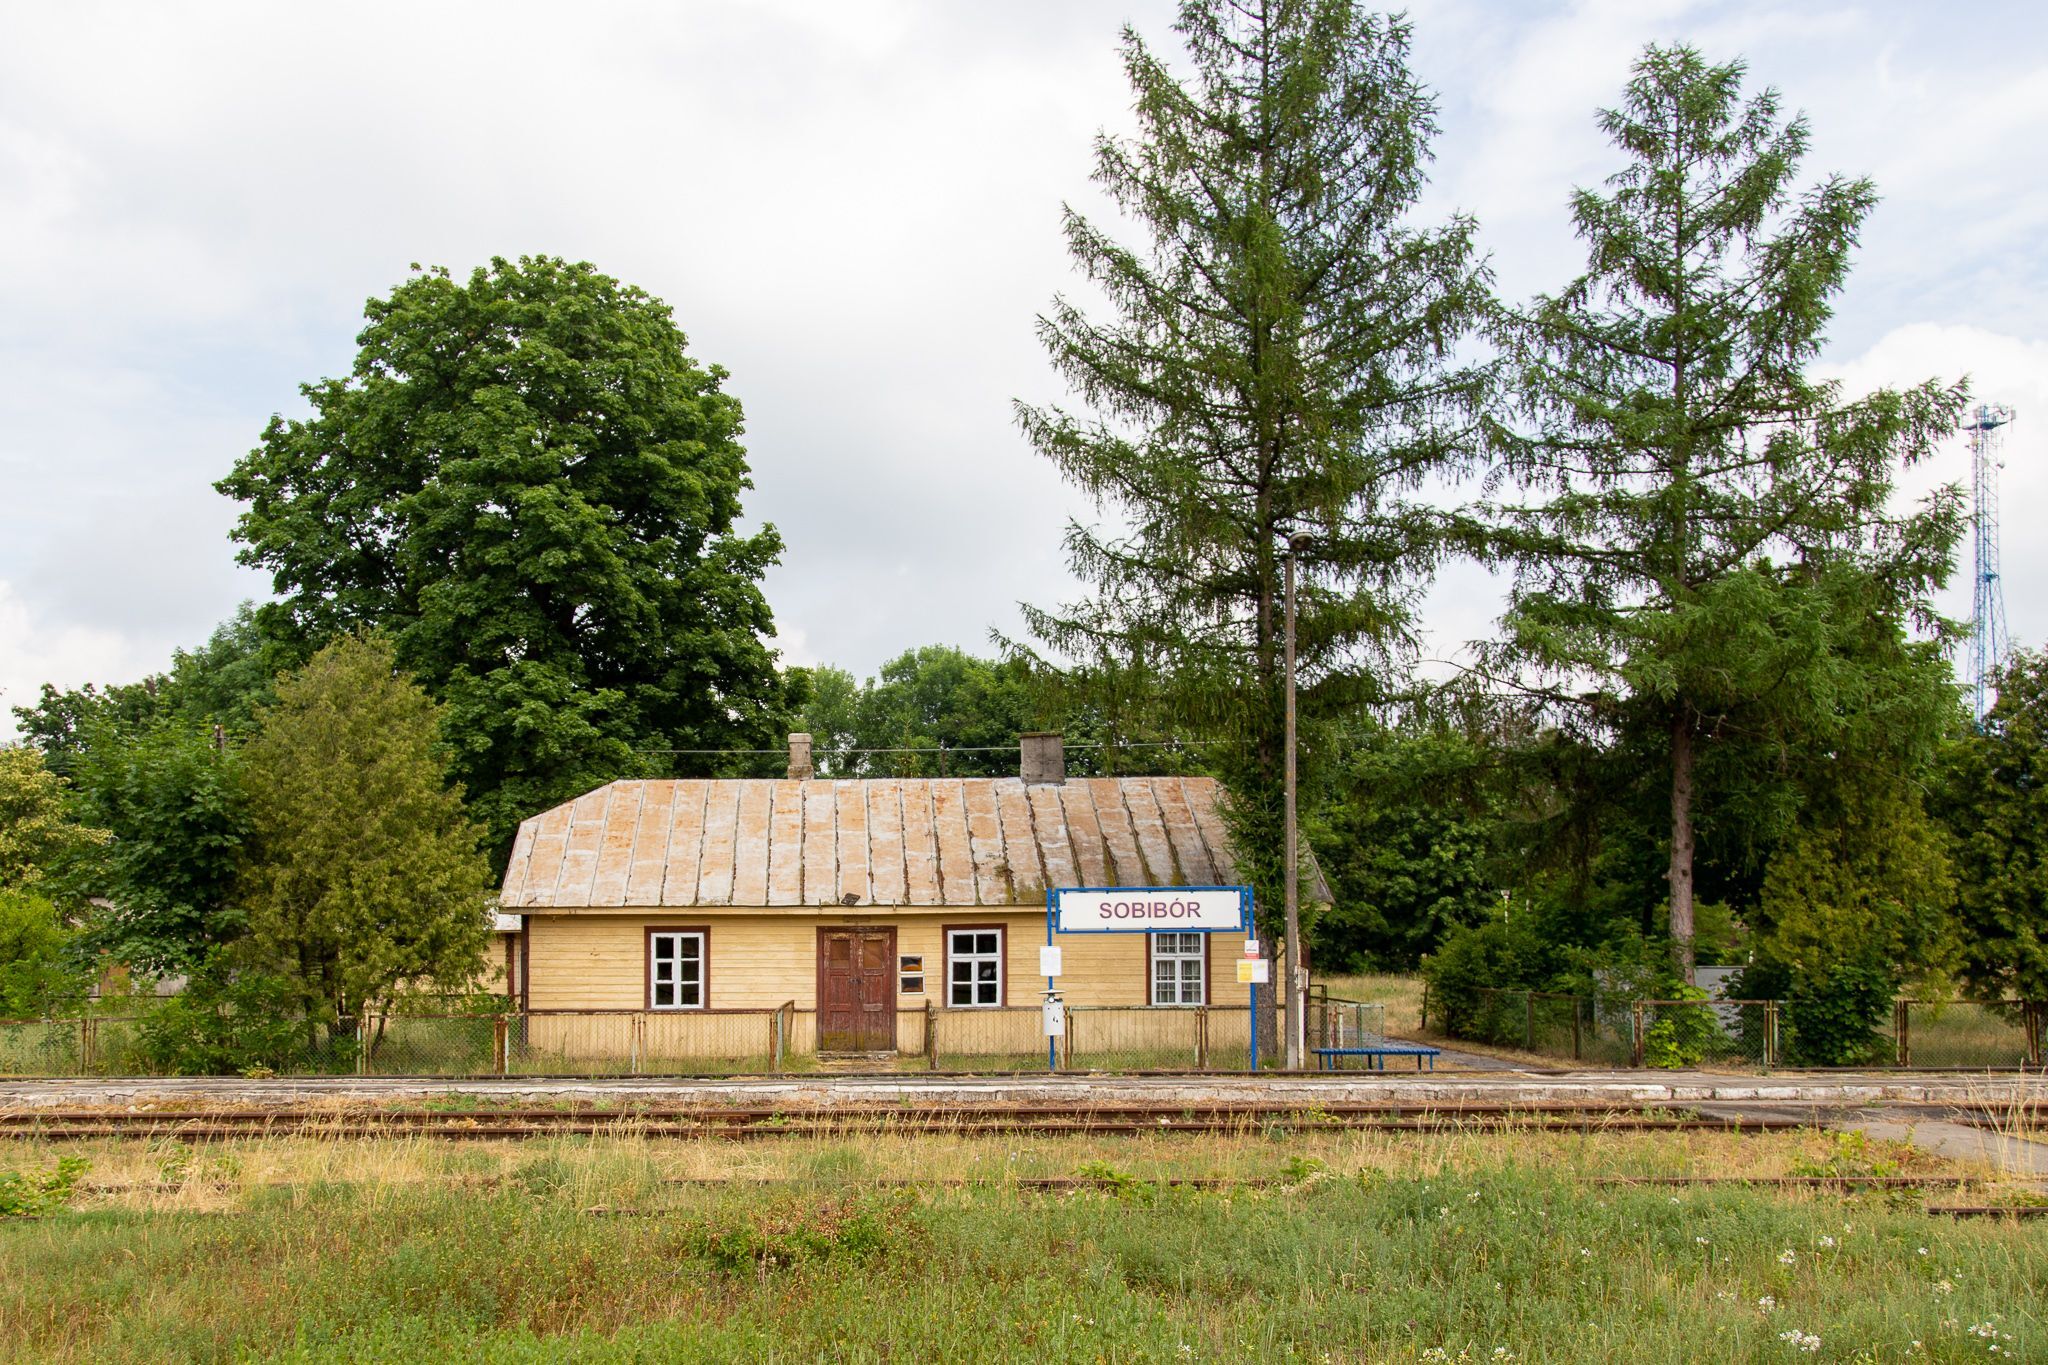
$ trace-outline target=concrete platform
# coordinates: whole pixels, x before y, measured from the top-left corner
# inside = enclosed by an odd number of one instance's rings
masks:
[[[822,1075],[746,1078],[278,1078],[82,1078],[0,1081],[0,1110],[76,1106],[341,1105],[403,1102],[453,1094],[501,1103],[777,1105],[808,1109],[875,1106],[1069,1105],[1247,1103],[1294,1105],[1379,1102],[1424,1105],[1555,1105],[1734,1104],[1807,1113],[1908,1104],[1934,1104],[2003,1107],[2023,1102],[2048,1103],[2048,1078],[2007,1073],[1775,1073],[1768,1076],[1625,1070],[1576,1072],[1215,1074],[1124,1076],[1049,1075],[969,1076],[928,1074]]]

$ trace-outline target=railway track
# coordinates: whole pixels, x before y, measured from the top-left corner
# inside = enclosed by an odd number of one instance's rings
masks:
[[[1309,1106],[1240,1103],[1187,1106],[1133,1105],[1073,1106],[1033,1105],[813,1109],[772,1106],[693,1107],[657,1106],[618,1110],[561,1109],[214,1109],[183,1111],[41,1110],[0,1113],[0,1137],[56,1141],[162,1137],[208,1141],[292,1136],[504,1140],[559,1136],[633,1136],[642,1138],[752,1140],[779,1137],[836,1137],[862,1133],[943,1134],[1133,1135],[1138,1133],[1237,1134],[1277,1130],[1318,1131],[1435,1132],[1510,1128],[1519,1132],[1785,1131],[1810,1126],[1816,1119],[1783,1114],[1704,1114],[1679,1106],[1342,1104]],[[1946,1122],[1994,1126],[1997,1114],[1947,1111]]]

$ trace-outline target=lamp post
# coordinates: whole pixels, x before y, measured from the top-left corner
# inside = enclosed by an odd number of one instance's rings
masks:
[[[1306,1049],[1304,1008],[1307,987],[1302,965],[1298,896],[1297,756],[1296,655],[1296,562],[1305,534],[1290,535],[1283,558],[1285,571],[1284,672],[1285,676],[1284,851],[1285,1013],[1284,1062],[1288,1070],[1299,1070],[1304,1064]]]

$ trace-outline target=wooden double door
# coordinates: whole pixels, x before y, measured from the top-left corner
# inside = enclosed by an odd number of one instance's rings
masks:
[[[896,933],[894,927],[846,926],[818,929],[817,1046],[821,1052],[875,1052],[896,1051]]]

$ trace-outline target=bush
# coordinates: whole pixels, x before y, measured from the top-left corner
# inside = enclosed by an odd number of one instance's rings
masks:
[[[354,1064],[356,1039],[331,1033],[324,1039],[303,1018],[298,994],[290,983],[266,976],[233,972],[215,965],[196,973],[184,993],[165,1000],[139,1025],[138,1053],[153,1070],[173,1074],[208,1075],[246,1074],[253,1071],[342,1070]]]
[[[49,899],[25,890],[0,889],[0,1018],[25,1019],[42,1017],[61,999],[84,995],[90,977],[66,949],[74,935],[64,927],[59,911]]]
[[[1445,939],[1438,952],[1424,960],[1422,972],[1429,989],[1429,1009],[1439,1028],[1450,1036],[1489,1040],[1494,1030],[1489,1026],[1494,1008],[1484,990],[1541,989],[1549,980],[1553,969],[1551,948],[1538,936],[1530,919],[1525,916],[1454,930]]]
[[[1767,958],[1745,969],[1735,984],[1741,995],[1780,1000],[1780,1049],[1785,1064],[1796,1066],[1858,1066],[1889,1061],[1894,1043],[1887,1029],[1899,985],[1898,973],[1890,964],[1854,959],[1798,967]]]
[[[1646,1066],[1665,1069],[1684,1069],[1696,1066],[1725,1049],[1728,1041],[1714,1010],[1703,1003],[1710,999],[1708,992],[1693,986],[1678,986],[1661,993],[1664,999],[1703,1002],[1700,1008],[1662,1008],[1644,1033],[1643,1060]]]
[[[51,1172],[41,1176],[26,1176],[14,1171],[0,1171],[0,1218],[38,1216],[68,1205],[74,1195],[76,1184],[90,1165],[83,1157],[62,1157]]]

